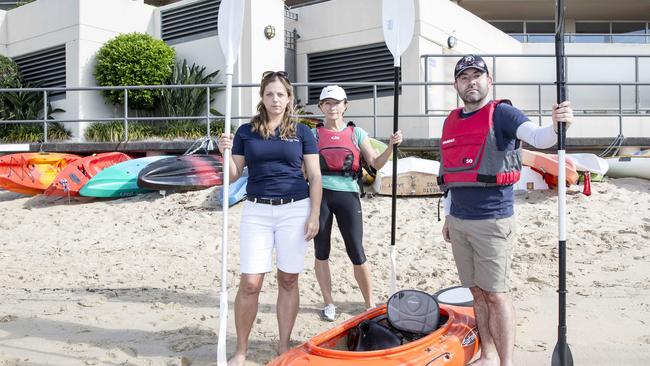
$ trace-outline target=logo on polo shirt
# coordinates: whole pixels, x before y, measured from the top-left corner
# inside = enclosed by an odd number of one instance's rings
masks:
[[[340,137],[335,135],[333,135],[332,137],[331,135],[331,140],[340,140]]]

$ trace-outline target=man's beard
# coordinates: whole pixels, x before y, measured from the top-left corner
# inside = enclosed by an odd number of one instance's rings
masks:
[[[461,100],[466,104],[474,104],[479,102],[483,100],[487,95],[487,93],[483,93],[482,94],[480,90],[477,90],[477,93],[473,93],[468,96],[466,92],[462,95],[460,95]]]

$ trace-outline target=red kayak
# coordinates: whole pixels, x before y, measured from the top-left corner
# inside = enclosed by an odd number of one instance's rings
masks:
[[[66,166],[56,177],[52,183],[45,191],[45,195],[52,196],[79,196],[80,189],[94,176],[99,172],[108,167],[131,159],[128,155],[120,152],[108,152],[106,153],[95,154],[80,159]]]

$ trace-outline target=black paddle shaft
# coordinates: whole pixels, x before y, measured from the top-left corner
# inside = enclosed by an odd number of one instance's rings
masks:
[[[570,349],[567,343],[566,306],[566,242],[565,238],[560,237],[558,243],[559,259],[558,257],[559,270],[559,278],[558,293],[559,297],[558,312],[558,340],[554,349],[552,357],[552,366],[573,366],[573,360]],[[556,23],[555,44],[557,103],[559,104],[566,100],[565,64],[564,41],[564,0],[556,0]],[[560,151],[564,152],[565,148],[566,123],[563,121],[558,122],[558,156],[560,156]],[[558,184],[565,184],[565,182],[558,182]],[[563,216],[559,220],[566,220]]]
[[[392,146],[393,150],[392,182],[392,197],[391,220],[391,246],[395,246],[396,224],[396,205],[397,183],[397,161],[398,149],[397,144]],[[396,66],[394,69],[394,97],[393,130],[394,134],[398,129],[398,119],[399,97],[399,81],[400,67]]]

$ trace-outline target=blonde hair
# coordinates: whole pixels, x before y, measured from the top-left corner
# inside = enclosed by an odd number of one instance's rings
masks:
[[[263,78],[261,84],[259,93],[261,98],[263,98],[265,88],[271,83],[277,80],[281,82],[285,88],[289,101],[285,109],[282,121],[279,127],[280,131],[280,137],[283,139],[290,139],[296,137],[297,119],[293,117],[295,115],[294,94],[293,88],[289,80],[284,77],[277,75],[272,77]],[[252,132],[256,132],[265,139],[269,139],[272,135],[274,131],[270,131],[267,124],[269,119],[267,111],[262,100],[261,99],[257,106],[257,114],[251,119]]]

